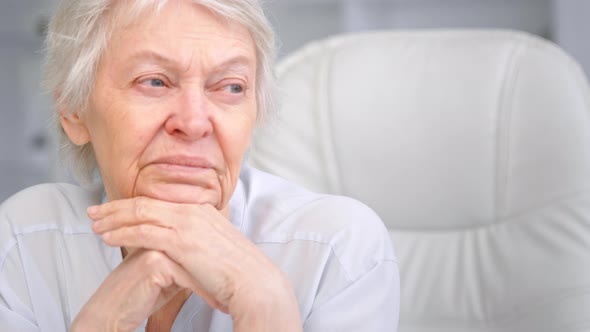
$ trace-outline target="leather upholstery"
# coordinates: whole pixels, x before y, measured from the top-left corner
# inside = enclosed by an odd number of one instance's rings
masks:
[[[250,154],[251,165],[299,183],[312,190],[354,197],[374,208],[390,230],[400,263],[402,282],[400,332],[453,331],[590,331],[590,90],[586,79],[577,63],[551,43],[521,32],[490,30],[425,30],[421,31],[376,32],[342,36],[314,43],[283,60],[277,69],[283,96],[281,110],[276,120],[257,130]]]

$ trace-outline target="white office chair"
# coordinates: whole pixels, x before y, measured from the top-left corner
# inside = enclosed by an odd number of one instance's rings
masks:
[[[284,97],[279,119],[257,133],[250,153],[251,165],[294,181],[316,191],[356,197],[376,210],[389,228],[399,260],[402,278],[400,332],[451,331],[455,332],[512,331],[516,332],[549,331],[561,332],[590,331],[590,92],[586,79],[577,64],[554,45],[530,35],[508,31],[447,31],[386,32],[344,36],[311,44],[279,63],[278,74]]]

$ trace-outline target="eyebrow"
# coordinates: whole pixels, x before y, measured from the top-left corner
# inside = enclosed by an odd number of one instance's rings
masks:
[[[179,62],[174,59],[152,50],[146,50],[144,51],[140,51],[130,56],[129,59],[133,61],[148,59],[157,62],[161,63],[168,67],[179,67]],[[242,55],[236,55],[223,60],[213,66],[212,72],[217,72],[222,71],[230,67],[240,66],[241,67],[249,67],[253,64],[250,58],[246,56]]]
[[[163,63],[170,65],[175,65],[178,63],[172,59],[165,56],[159,53],[154,51],[147,50],[145,51],[140,51],[133,54],[127,59],[132,60],[141,60],[148,59]]]

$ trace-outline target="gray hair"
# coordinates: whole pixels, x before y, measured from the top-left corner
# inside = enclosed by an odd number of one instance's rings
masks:
[[[74,177],[82,183],[91,183],[97,167],[93,146],[89,143],[79,147],[71,142],[61,126],[59,112],[60,108],[69,112],[88,110],[90,97],[93,91],[99,62],[105,51],[116,22],[112,12],[118,0],[62,0],[49,25],[46,42],[47,51],[45,67],[45,86],[54,97],[57,110],[53,112],[53,118],[59,133],[60,156],[71,165]],[[192,2],[203,6],[225,19],[237,22],[249,30],[256,46],[257,58],[256,98],[258,109],[258,123],[270,117],[276,106],[277,87],[273,71],[275,52],[274,34],[268,21],[264,14],[259,0],[191,0]],[[137,19],[140,13],[150,6],[158,12],[169,0],[134,0],[132,11],[132,19]]]

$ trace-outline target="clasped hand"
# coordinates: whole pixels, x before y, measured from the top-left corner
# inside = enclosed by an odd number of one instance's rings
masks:
[[[102,237],[106,245],[123,247],[131,249],[130,253],[118,267],[110,274],[81,311],[75,322],[88,328],[93,326],[102,331],[133,331],[145,319],[164,305],[181,289],[189,289],[204,299],[208,305],[231,315],[235,331],[254,331],[275,330],[273,326],[284,331],[290,329],[301,331],[301,324],[294,292],[286,276],[248,239],[237,230],[222,213],[210,205],[172,203],[144,197],[128,198],[88,208],[88,215],[94,221],[93,230]]]

